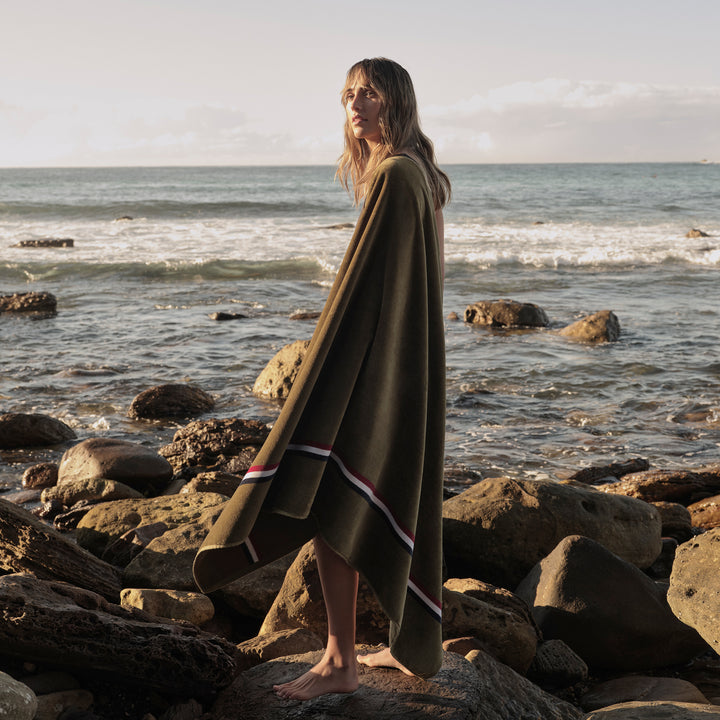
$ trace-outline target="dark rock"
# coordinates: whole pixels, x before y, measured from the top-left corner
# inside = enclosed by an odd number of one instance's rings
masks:
[[[642,458],[635,458],[625,461],[599,466],[594,466],[583,468],[568,476],[567,480],[594,485],[599,484],[599,480],[605,483],[609,482],[609,478],[619,479],[625,475],[638,472],[644,471],[649,469],[649,464],[647,460]]]
[[[166,486],[172,477],[173,469],[166,459],[153,450],[132,442],[109,438],[90,438],[79,443],[65,452],[60,462],[58,486],[71,481],[102,479],[115,480],[143,493],[152,493]]]
[[[691,515],[688,509],[678,503],[659,501],[652,503],[658,510],[660,514],[662,526],[662,534],[664,538],[673,538],[679,543],[685,542],[693,536]]]
[[[136,419],[187,418],[208,412],[213,409],[215,402],[211,396],[199,387],[188,384],[164,384],[147,389],[136,396],[133,400],[128,412],[129,416]]]
[[[621,703],[637,701],[647,702],[658,701],[668,701],[689,703],[708,704],[707,698],[692,684],[682,679],[667,677],[639,676],[632,676],[613,679],[598,684],[582,696],[581,703],[584,710],[589,711]]]
[[[660,518],[657,510],[646,503],[627,498],[621,503],[606,503],[607,495],[592,488],[567,485],[549,481],[528,481],[505,478],[486,478],[443,504],[443,529],[445,557],[450,576],[478,578],[502,587],[514,588],[538,561],[550,553],[565,536],[577,534],[591,537],[638,567],[649,567],[661,551]]]
[[[697,633],[675,617],[667,604],[665,587],[653,581],[637,568],[614,555],[597,542],[580,536],[572,536],[564,539],[550,555],[537,565],[515,591],[529,604],[545,639],[562,639],[594,670],[603,669],[636,671],[686,662],[707,649],[707,645]]]
[[[40,463],[29,468],[23,473],[22,480],[22,486],[25,488],[45,488],[54,486],[57,482],[58,478],[58,465],[54,463]]]
[[[302,363],[309,345],[309,341],[299,340],[285,346],[271,359],[255,381],[253,388],[253,393],[259,396],[264,397],[281,399],[287,397]]]
[[[621,330],[618,319],[612,311],[604,310],[585,317],[559,330],[558,334],[580,342],[590,343],[615,342],[619,339]]]
[[[29,575],[7,575],[0,578],[0,644],[9,655],[45,664],[54,664],[69,670],[82,669],[109,674],[115,679],[124,678],[135,683],[175,693],[180,696],[207,695],[229,684],[234,671],[233,646],[217,637],[202,633],[191,626],[165,623],[139,610],[128,610],[104,600],[100,595],[62,583],[42,581]]]
[[[215,312],[209,315],[210,319],[217,321],[227,321],[234,320],[245,319],[249,316],[237,313],[219,312]]]
[[[124,533],[106,547],[102,554],[103,560],[117,567],[124,568],[154,539],[162,535],[170,529],[165,522],[158,521],[136,527]]]
[[[45,292],[29,292],[25,293],[15,293],[11,295],[0,296],[0,313],[10,312],[35,313],[39,312],[49,314],[54,314],[57,309],[57,299],[53,294]]]
[[[649,702],[636,702],[620,703],[589,713],[583,720],[711,720],[720,718],[720,708],[714,705],[700,705],[693,703],[684,703],[665,701],[651,701]]]
[[[55,446],[76,438],[75,432],[67,425],[61,421],[42,414],[5,413],[0,416],[0,448],[5,449]]]
[[[243,671],[260,664],[278,658],[323,650],[324,646],[324,640],[311,631],[302,628],[298,628],[259,635],[237,645],[235,659],[238,671]]]
[[[527,673],[527,678],[545,688],[565,688],[576,684],[588,678],[588,666],[563,640],[553,639],[541,643]]]
[[[679,546],[676,554],[670,581],[670,588],[668,594],[668,602],[677,616],[684,623],[694,628],[716,652],[720,651],[720,579],[720,528],[715,528]]]
[[[12,247],[33,248],[69,248],[74,247],[74,240],[70,238],[45,238],[41,239],[33,239],[20,241]]]
[[[258,450],[269,434],[268,426],[258,421],[234,418],[226,419],[214,419],[193,421],[175,433],[172,443],[163,447],[159,451],[162,456],[166,458],[177,473],[190,470],[194,475],[201,471],[219,471],[243,476],[252,464]]]
[[[531,303],[523,303],[506,299],[494,301],[481,301],[467,306],[464,315],[465,322],[495,327],[517,328],[528,327],[544,327],[548,325],[548,319],[544,310],[538,306]]]
[[[112,600],[118,599],[120,589],[120,580],[117,571],[78,546],[25,510],[0,499],[0,567],[7,572],[29,572],[41,579],[60,580],[97,592]]]

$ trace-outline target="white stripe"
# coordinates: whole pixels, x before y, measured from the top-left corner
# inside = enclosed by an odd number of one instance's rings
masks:
[[[296,443],[288,444],[287,449],[289,450],[306,452],[324,457],[326,458],[330,456],[332,451],[329,449],[322,448],[315,446]]]
[[[254,563],[258,562],[258,556],[256,551],[254,547],[249,538],[246,538],[244,542],[245,542],[246,546],[251,557],[253,562]]]
[[[413,590],[435,615],[442,619],[442,611],[432,599],[428,596],[409,578],[408,581],[408,586]]]
[[[251,479],[272,476],[276,472],[277,468],[270,468],[272,469],[249,471],[244,475],[243,479]]]

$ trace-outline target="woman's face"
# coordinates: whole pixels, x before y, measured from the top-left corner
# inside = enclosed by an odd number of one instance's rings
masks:
[[[381,141],[381,135],[379,121],[379,117],[382,104],[379,96],[361,77],[347,89],[345,95],[345,105],[348,121],[356,138],[365,140],[370,145],[371,149]]]

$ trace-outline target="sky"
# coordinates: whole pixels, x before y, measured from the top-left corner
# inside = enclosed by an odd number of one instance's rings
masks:
[[[113,0],[0,0],[0,167],[334,164],[341,150],[343,114],[339,96],[348,67],[363,57],[386,56],[401,63],[413,77],[424,131],[434,142],[440,163],[720,161],[720,2],[716,0],[434,0]]]

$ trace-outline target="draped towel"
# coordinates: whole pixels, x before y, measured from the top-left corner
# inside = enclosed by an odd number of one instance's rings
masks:
[[[282,410],[258,456],[203,543],[194,561],[195,582],[204,592],[216,589],[304,544],[318,534],[368,582],[390,621],[389,647],[394,657],[418,676],[431,676],[441,665],[441,525],[445,413],[445,370],[441,267],[433,203],[422,171],[410,157],[396,156],[382,161],[372,178],[358,222],[297,377]]]

